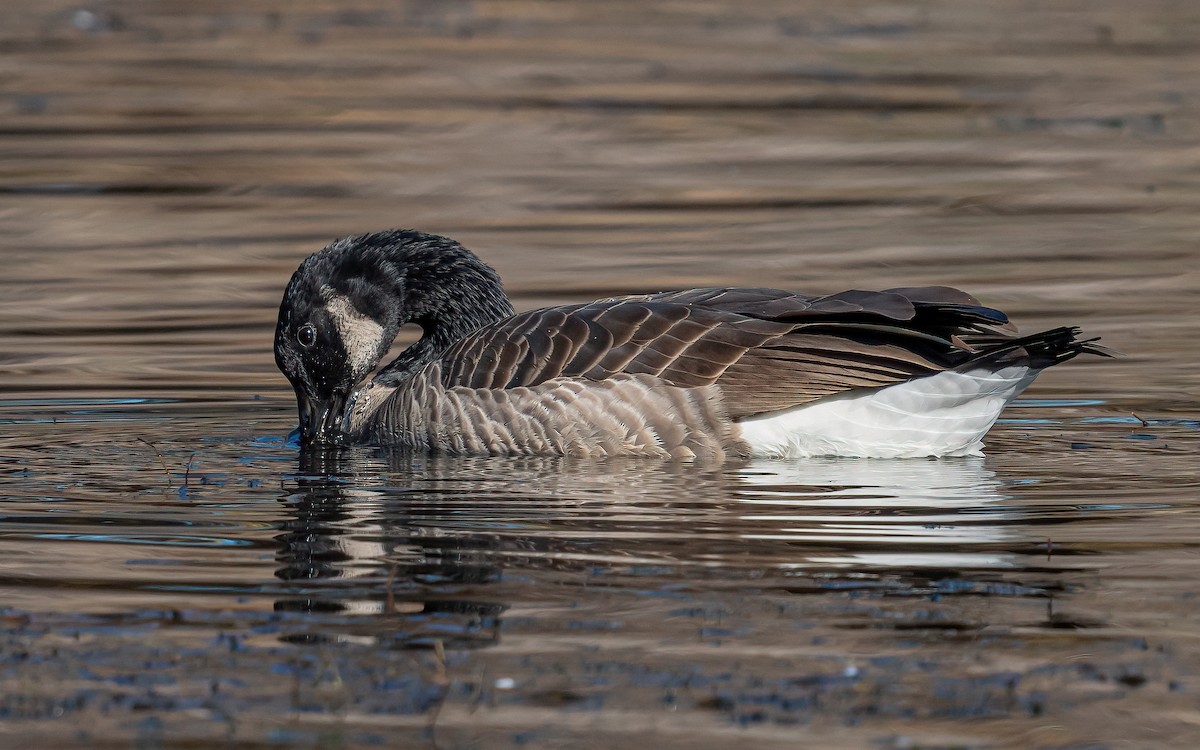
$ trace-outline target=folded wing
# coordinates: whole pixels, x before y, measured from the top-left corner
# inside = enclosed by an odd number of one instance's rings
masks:
[[[470,335],[450,350],[440,362],[446,387],[505,388],[535,385],[560,376],[602,380],[621,373],[653,375],[681,388],[719,384],[732,419],[788,408],[853,389],[881,387],[960,366],[989,356],[1028,357],[1003,312],[982,306],[966,293],[946,287],[920,287],[871,292],[854,290],[819,297],[772,289],[750,288],[699,289],[605,300],[582,305],[546,308],[517,315]]]

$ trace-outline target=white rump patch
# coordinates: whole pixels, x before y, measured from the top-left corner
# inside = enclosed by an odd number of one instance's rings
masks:
[[[325,306],[334,323],[355,372],[364,374],[374,367],[383,344],[384,328],[370,317],[363,314],[345,296],[337,294],[331,287],[326,286],[320,291]]]
[[[982,437],[992,426],[1005,406],[1030,384],[1039,372],[1026,366],[1013,366],[998,370],[979,369],[966,372],[947,371],[858,395],[829,398],[789,410],[739,421],[742,438],[748,442],[755,457],[792,458],[826,456],[897,458],[982,455]]]

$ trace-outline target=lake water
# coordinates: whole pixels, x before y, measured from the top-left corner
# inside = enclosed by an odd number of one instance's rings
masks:
[[[1200,744],[1200,107],[1200,8],[1193,3],[853,2],[368,2],[337,6],[328,0],[170,3],[9,0],[0,39],[0,747],[875,748],[1192,748]],[[339,235],[406,226],[453,235],[498,267],[518,308],[697,285],[767,285],[819,292],[935,283],[959,286],[1008,311],[1023,330],[1077,323],[1122,356],[1079,359],[1046,373],[990,434],[986,458],[931,461],[766,461],[710,466],[641,461],[441,459],[360,450],[304,456],[284,442],[296,419],[292,396],[270,353],[281,288],[302,257]]]

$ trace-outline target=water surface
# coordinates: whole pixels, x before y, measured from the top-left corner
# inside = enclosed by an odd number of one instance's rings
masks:
[[[1200,389],[1194,338],[1200,320],[1199,13],[1193,4],[855,3],[368,3],[352,9],[323,1],[79,6],[18,0],[0,31],[0,621],[0,745],[15,747],[753,747],[1192,748],[1200,741],[1200,474]],[[499,269],[518,308],[696,285],[771,285],[817,292],[937,283],[959,286],[1008,311],[1024,330],[1076,323],[1123,355],[1078,360],[1046,373],[990,434],[987,458],[932,461],[823,460],[696,465],[640,461],[445,459],[363,449],[309,455],[284,442],[296,412],[269,352],[279,294],[299,260],[335,236],[409,225],[458,237]]]

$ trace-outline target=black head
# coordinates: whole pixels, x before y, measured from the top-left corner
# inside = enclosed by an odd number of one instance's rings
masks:
[[[379,363],[404,321],[404,270],[388,260],[377,242],[369,241],[378,235],[342,239],[307,258],[293,275],[286,288],[278,316],[274,348],[277,365],[291,383],[297,396],[302,441],[336,441],[341,431],[346,403],[351,393]]]
[[[379,363],[404,323],[420,324],[426,334],[379,374],[379,379],[394,386],[445,351],[463,335],[513,313],[496,272],[452,239],[410,230],[394,230],[340,239],[307,258],[289,280],[279,312],[274,348],[277,365],[291,383],[297,395],[302,442],[338,442],[346,427],[346,406],[350,396]]]

